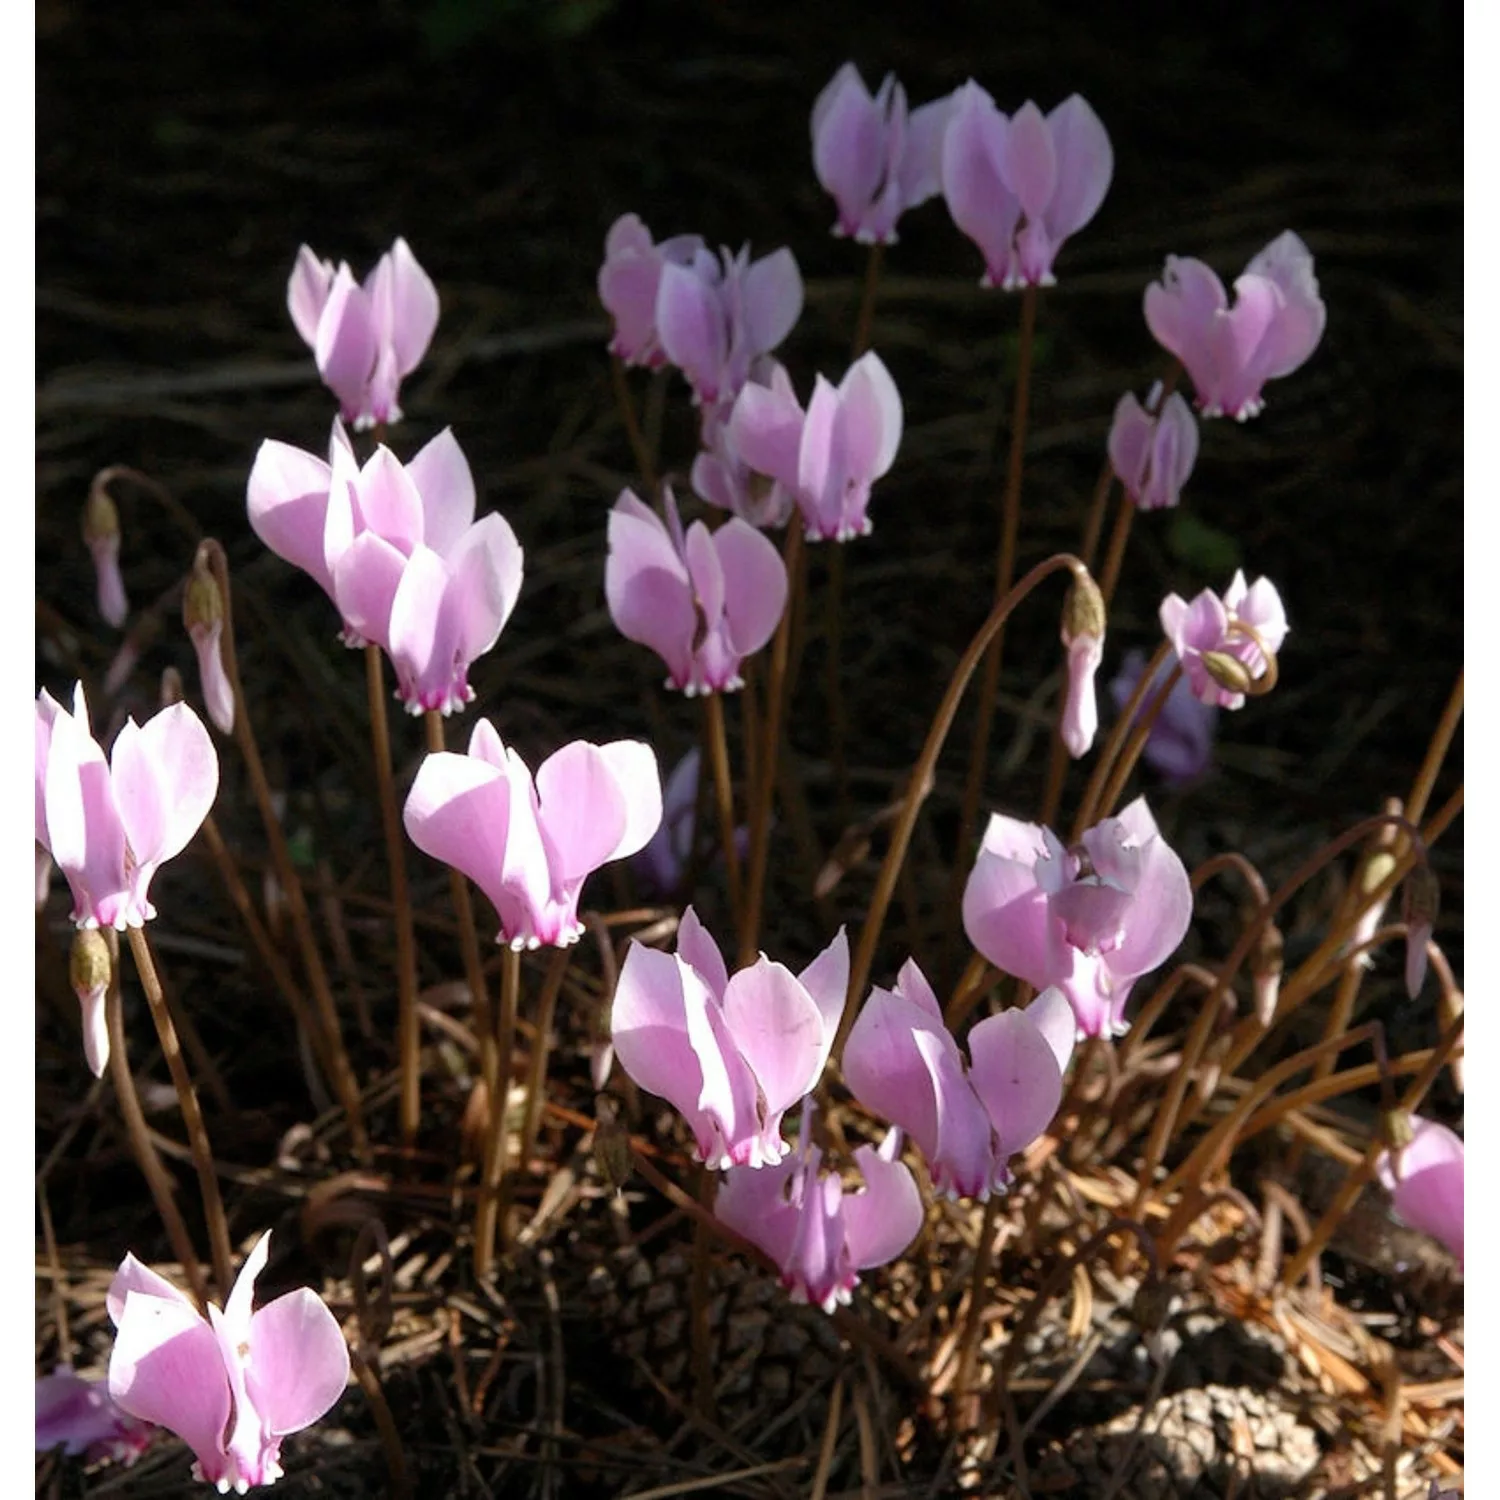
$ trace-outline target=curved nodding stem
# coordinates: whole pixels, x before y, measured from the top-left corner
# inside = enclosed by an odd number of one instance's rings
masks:
[[[653,463],[638,421],[629,388],[625,364],[618,355],[611,355],[611,372],[613,387],[627,437],[642,483],[646,490],[648,502],[654,499],[657,491],[657,481]]]
[[[224,550],[216,539],[202,541],[196,565],[206,566],[218,587],[223,605],[223,631],[220,644],[222,662],[235,699],[234,737],[240,747],[263,824],[276,875],[285,896],[315,1007],[332,1081],[346,1116],[355,1156],[366,1163],[372,1158],[358,1085],[344,1045],[332,992],[313,930],[300,878],[291,858],[259,752],[238,667],[230,575]]]
[[[831,1056],[840,1057],[845,1039],[854,1022],[873,961],[874,951],[922,803],[932,789],[936,766],[967,685],[991,641],[999,634],[1013,610],[1048,576],[1065,569],[1077,577],[1089,577],[1081,562],[1070,554],[1056,554],[1031,569],[996,605],[973,639],[956,668],[932,722],[926,742],[911,772],[902,804],[879,875],[852,964],[846,1002]]]
[[[1081,800],[1069,842],[1077,843],[1087,827],[1091,825],[1105,782],[1114,766],[1156,676],[1173,649],[1170,642],[1164,641],[1150,659],[1134,689],[1100,749]]]

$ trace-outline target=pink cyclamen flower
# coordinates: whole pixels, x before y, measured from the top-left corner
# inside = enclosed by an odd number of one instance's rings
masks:
[[[729,976],[721,952],[689,906],[681,919],[675,956],[633,942],[621,971],[612,1007],[611,1032],[619,1062],[639,1086],[667,1100],[681,1112],[694,1132],[698,1157],[711,1167],[758,1166],[778,1161],[788,1148],[779,1135],[782,1116],[817,1084],[831,1049],[844,1003],[849,964],[848,942],[842,929],[829,946],[798,975],[761,955],[754,965]]]
[[[695,746],[680,760],[669,774],[664,789],[662,823],[644,848],[631,858],[631,865],[642,884],[652,895],[669,896],[678,891],[688,871],[694,848],[701,755]],[[748,828],[741,826],[735,830],[735,842],[741,858],[745,857],[748,845]],[[722,851],[713,856],[722,861]]]
[[[1007,1159],[1025,1149],[1051,1122],[1062,1100],[1063,1074],[1073,1050],[1076,1029],[1072,1011],[1060,989],[1047,989],[1023,1009],[1009,1009],[979,1022],[969,1031],[969,1065],[945,1023],[933,990],[914,960],[907,960],[892,991],[874,988],[849,1034],[842,1061],[846,1081],[859,1103],[903,1127],[926,1156],[936,1190],[952,1195],[987,1199],[991,1191],[1004,1191],[1012,1178]]]
[[[419,849],[468,875],[488,897],[500,918],[499,940],[516,949],[570,945],[582,935],[577,906],[586,876],[604,864],[637,853],[657,830],[662,816],[662,793],[656,757],[648,744],[622,740],[600,746],[576,740],[542,762],[534,779],[515,751],[504,746],[489,721],[477,722],[466,754],[439,752],[425,756],[403,810],[406,830]]]
[[[1464,1253],[1464,1141],[1452,1131],[1439,1123],[1413,1116],[1411,1142],[1399,1152],[1382,1152],[1375,1169],[1383,1185],[1392,1195],[1394,1211],[1408,1224],[1440,1240],[1457,1258],[1462,1268]]]
[[[773,1165],[730,1167],[718,1191],[713,1211],[720,1221],[761,1249],[781,1267],[781,1282],[795,1301],[819,1305],[826,1313],[849,1302],[860,1272],[890,1262],[910,1245],[922,1227],[924,1205],[910,1170],[898,1160],[902,1139],[900,1128],[890,1130],[878,1148],[864,1144],[853,1152],[865,1185],[861,1192],[847,1192],[838,1173],[821,1173],[822,1151],[810,1142],[812,1100],[804,1104],[797,1148]]]
[[[909,112],[905,90],[892,74],[887,74],[873,99],[853,62],[841,67],[815,101],[811,122],[814,169],[821,185],[835,198],[839,216],[833,232],[867,244],[895,243],[897,220],[906,209],[920,205],[941,191],[941,153],[950,100],[946,97]]]
[[[106,1305],[117,1330],[109,1368],[109,1395],[130,1416],[173,1430],[196,1453],[195,1475],[225,1493],[274,1482],[283,1473],[279,1462],[281,1439],[316,1422],[340,1399],[351,1371],[347,1347],[337,1320],[311,1288],[292,1291],[253,1311],[254,1283],[264,1269],[269,1252],[269,1231],[248,1255],[223,1310],[210,1303],[206,1321],[183,1292],[128,1254],[109,1287]]]
[[[694,460],[690,475],[691,488],[705,502],[734,515],[760,530],[783,527],[797,508],[792,492],[781,482],[756,471],[736,447],[728,416],[720,417],[716,409],[704,409],[701,436],[703,447]],[[772,389],[783,390],[795,405],[789,377],[778,361],[759,361],[746,385],[768,383]]]
[[[1245,694],[1224,685],[1204,661],[1205,652],[1234,660],[1251,682],[1263,676],[1269,665],[1256,639],[1237,627],[1250,626],[1270,653],[1279,653],[1289,629],[1279,593],[1269,579],[1262,578],[1248,586],[1243,571],[1238,569],[1223,597],[1205,589],[1189,604],[1174,592],[1161,603],[1159,614],[1163,631],[1177,653],[1192,691],[1202,702],[1233,710],[1243,707]]]
[[[1010,119],[998,110],[991,95],[971,80],[954,93],[943,142],[941,170],[943,191],[956,226],[979,246],[987,264],[981,285],[1007,288],[1054,285],[1053,262],[1064,241],[1095,217],[1109,186],[1114,168],[1110,140],[1094,110],[1076,93],[1045,116],[1030,100]]]
[[[233,733],[235,715],[235,698],[223,660],[222,649],[224,610],[222,594],[201,548],[184,592],[183,618],[198,661],[201,688],[210,719],[226,736]]]
[[[1041,989],[1057,985],[1071,1004],[1081,1034],[1090,1036],[1124,1032],[1123,1012],[1134,979],[1156,968],[1182,943],[1192,914],[1192,892],[1185,866],[1160,835],[1143,797],[1084,832],[1079,847],[1066,848],[1050,829],[993,814],[963,897],[963,921],[969,940],[991,963]]]
[[[1212,762],[1212,750],[1218,706],[1204,703],[1195,695],[1186,675],[1179,676],[1151,727],[1142,756],[1170,785],[1183,786],[1204,775]],[[1127,653],[1119,671],[1110,684],[1110,692],[1117,709],[1123,712],[1148,664],[1144,652],[1137,649]],[[1173,669],[1169,659],[1162,664],[1142,700],[1140,712],[1144,712]]]
[[[784,248],[751,263],[747,245],[735,256],[724,248],[717,259],[704,247],[687,262],[665,261],[661,269],[655,311],[656,334],[666,358],[680,369],[692,387],[695,401],[705,409],[719,407],[726,410],[752,373],[755,362],[780,345],[800,316],[804,292],[800,271],[790,249]]]
[[[287,287],[288,308],[297,331],[313,351],[321,378],[340,401],[343,418],[358,430],[402,420],[398,399],[401,380],[415,370],[426,352],[438,322],[439,304],[436,289],[403,238],[398,237],[361,286],[347,264],[321,260],[306,244],[300,248]]]
[[[609,349],[627,364],[655,368],[667,362],[656,329],[656,308],[662,270],[666,264],[688,265],[705,246],[702,237],[692,234],[678,235],[654,245],[649,230],[638,216],[630,212],[617,219],[608,232],[605,244],[605,259],[596,280],[599,298],[616,323]]]
[[[1195,386],[1199,409],[1206,418],[1226,414],[1244,422],[1263,410],[1263,383],[1295,372],[1316,349],[1325,327],[1326,313],[1308,248],[1296,234],[1288,230],[1258,253],[1234,284],[1236,300],[1232,309],[1221,281],[1211,268],[1197,259],[1168,256],[1161,281],[1148,287],[1144,299],[1145,320],[1157,342],[1181,360]]]
[[[361,469],[357,466],[341,423],[335,421],[328,462],[280,442],[263,442],[250,475],[247,498],[251,526],[268,547],[318,580],[340,613],[347,645],[380,644],[391,658],[398,677],[397,695],[412,714],[433,708],[447,714],[472,700],[467,668],[494,645],[516,602],[523,577],[524,555],[509,524],[495,512],[475,520],[476,492],[469,465],[450,429],[444,429],[404,465],[382,445]]]
[[[35,716],[36,838],[67,878],[74,900],[72,919],[81,927],[108,926],[122,931],[156,917],[148,895],[150,882],[160,865],[183,850],[201,825],[217,794],[219,769],[211,738],[192,708],[178,703],[158,713],[141,727],[129,718],[116,738],[108,760],[92,734],[81,684],[77,685],[71,715],[44,690],[37,698]]]
[[[736,690],[743,685],[740,662],[768,643],[781,619],[788,588],[785,566],[775,545],[748,523],[734,516],[712,533],[702,521],[695,521],[684,533],[670,489],[665,492],[666,522],[628,489],[622,493],[609,517],[605,591],[612,619],[624,637],[655,649],[668,666],[667,686],[693,694]]]
[[[1113,470],[1138,510],[1173,508],[1180,502],[1180,490],[1191,474],[1200,445],[1197,423],[1186,401],[1175,392],[1160,404],[1161,382],[1156,383],[1144,408],[1130,391],[1122,396],[1116,407],[1108,441],[1108,453]]]
[[[740,391],[729,420],[730,440],[750,467],[775,479],[792,494],[803,517],[808,540],[847,540],[871,532],[867,511],[872,483],[890,471],[904,428],[902,403],[893,379],[873,350],[852,364],[837,388],[819,374],[805,414],[784,371],[773,372],[770,384],[746,384]]]
[[[85,1455],[91,1463],[107,1459],[129,1468],[153,1441],[150,1427],[127,1414],[111,1400],[104,1381],[84,1378],[65,1365],[59,1365],[51,1376],[39,1377],[35,1384],[35,1449],[40,1454],[60,1447],[67,1456]]]

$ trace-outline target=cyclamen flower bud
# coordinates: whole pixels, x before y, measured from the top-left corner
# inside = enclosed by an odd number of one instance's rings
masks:
[[[81,1005],[84,1047],[87,1061],[95,1077],[101,1077],[107,1065],[110,1051],[105,1002],[113,967],[107,942],[97,929],[84,928],[76,931],[70,953],[69,968],[70,982]]]
[[[1076,575],[1064,602],[1061,637],[1068,654],[1066,697],[1059,728],[1064,744],[1074,758],[1079,758],[1091,748],[1098,728],[1098,716],[1095,677],[1102,660],[1107,611],[1101,592],[1090,573]]]
[[[183,620],[197,656],[204,699],[210,718],[224,734],[233,734],[235,705],[234,694],[223,663],[221,646],[224,623],[224,602],[219,585],[199,552],[184,593]]]
[[[1439,907],[1439,889],[1437,878],[1426,864],[1417,864],[1407,877],[1403,895],[1403,919],[1407,926],[1407,940],[1405,980],[1409,998],[1415,999],[1421,988],[1427,965],[1426,946],[1432,935]]]
[[[91,488],[83,511],[82,534],[93,558],[97,577],[97,601],[100,615],[112,626],[118,629],[124,625],[129,608],[118,560],[121,542],[121,532],[117,507],[105,488],[97,484]]]
[[[1249,693],[1253,686],[1253,680],[1243,663],[1223,652],[1217,651],[1208,651],[1200,653],[1200,661],[1210,677],[1221,687],[1229,692],[1244,695]]]

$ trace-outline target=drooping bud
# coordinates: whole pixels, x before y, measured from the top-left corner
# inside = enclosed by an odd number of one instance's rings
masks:
[[[70,981],[81,1005],[84,1048],[87,1061],[95,1077],[101,1077],[108,1063],[110,1049],[105,1001],[112,974],[112,960],[107,942],[98,929],[82,928],[75,933],[70,954],[69,967]]]
[[[1241,661],[1225,652],[1210,650],[1201,653],[1200,660],[1207,673],[1219,686],[1232,693],[1247,694],[1253,690],[1254,681],[1245,665]]]
[[[223,664],[221,645],[224,622],[224,603],[222,593],[200,549],[184,592],[183,620],[196,652],[205,704],[213,723],[226,735],[233,733],[235,711],[234,694]]]
[[[632,1175],[631,1151],[628,1132],[619,1120],[617,1104],[608,1095],[596,1095],[596,1123],[592,1147],[593,1155],[605,1179],[617,1193],[623,1190]]]
[[[1405,981],[1409,998],[1415,999],[1420,991],[1427,967],[1427,944],[1433,933],[1439,905],[1439,885],[1436,877],[1427,865],[1418,863],[1407,876],[1403,894],[1403,919],[1407,927]]]
[[[1253,1008],[1257,1023],[1268,1029],[1274,1021],[1284,963],[1284,940],[1280,929],[1273,923],[1267,923],[1260,933],[1251,956]]]
[[[1381,1138],[1391,1152],[1399,1152],[1409,1146],[1414,1138],[1414,1129],[1411,1116],[1406,1110],[1393,1109],[1381,1113]]]
[[[1062,615],[1061,638],[1067,652],[1067,682],[1065,702],[1059,725],[1060,736],[1072,756],[1078,759],[1090,749],[1097,733],[1098,719],[1095,676],[1102,659],[1107,613],[1101,591],[1090,573],[1083,571],[1076,574],[1065,598]]]
[[[160,701],[163,708],[169,707],[174,704],[183,701],[185,694],[184,686],[180,672],[175,667],[169,666],[163,669],[160,687]]]
[[[123,626],[128,615],[129,606],[118,561],[121,543],[121,534],[118,510],[107,489],[96,481],[91,487],[83,512],[81,535],[93,558],[96,571],[98,609],[105,622],[118,629]]]

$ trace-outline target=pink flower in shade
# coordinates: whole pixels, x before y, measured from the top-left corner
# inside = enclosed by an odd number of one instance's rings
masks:
[[[678,891],[688,872],[694,848],[701,755],[695,746],[677,764],[669,774],[664,789],[662,822],[643,849],[631,859],[631,865],[643,887],[654,895],[669,896]],[[741,858],[745,858],[748,850],[748,827],[741,826],[735,830],[735,842]],[[722,851],[716,851],[712,859],[722,862]]]
[[[1155,384],[1144,408],[1131,392],[1122,396],[1116,407],[1108,441],[1108,454],[1115,474],[1138,509],[1149,510],[1175,507],[1179,502],[1181,489],[1191,474],[1200,447],[1197,423],[1186,401],[1175,392],[1160,405],[1161,382]]]
[[[724,248],[717,259],[704,247],[687,262],[665,261],[661,270],[655,312],[657,336],[666,358],[683,372],[700,407],[727,409],[750,376],[756,361],[780,345],[800,316],[804,295],[801,275],[791,251],[785,247],[752,263],[747,245],[735,256]]]
[[[1157,342],[1181,360],[1195,386],[1199,409],[1206,418],[1226,414],[1244,422],[1263,409],[1262,388],[1265,382],[1295,372],[1316,349],[1326,324],[1326,308],[1320,296],[1311,254],[1296,233],[1286,231],[1257,254],[1234,284],[1236,303],[1231,309],[1223,285],[1212,269],[1197,259],[1168,256],[1161,281],[1148,287],[1144,299],[1145,320]]]
[[[1185,786],[1204,775],[1211,764],[1217,713],[1217,704],[1207,704],[1197,699],[1185,674],[1178,678],[1151,727],[1142,756],[1170,785]],[[1116,677],[1110,682],[1110,693],[1118,710],[1123,711],[1147,666],[1145,654],[1139,650],[1128,652]],[[1164,661],[1142,700],[1143,713],[1172,670],[1170,661]]]
[[[1433,1121],[1412,1117],[1413,1139],[1401,1152],[1382,1152],[1375,1167],[1381,1182],[1392,1195],[1394,1209],[1404,1222],[1440,1240],[1457,1258],[1462,1268],[1464,1255],[1464,1141],[1451,1130]]]
[[[893,74],[887,74],[873,99],[853,62],[841,67],[815,101],[811,122],[814,169],[820,183],[834,198],[839,212],[833,234],[851,236],[862,244],[895,243],[897,220],[906,209],[920,205],[941,191],[941,154],[950,98],[936,100],[909,113],[905,91]]]
[[[787,596],[786,570],[777,548],[761,533],[740,518],[731,518],[712,534],[701,520],[683,530],[670,489],[665,492],[666,522],[627,488],[610,514],[605,584],[610,615],[623,635],[656,651],[668,666],[667,686],[689,694],[730,691],[744,685],[739,670],[743,658],[764,647],[779,623]]]
[[[224,624],[222,595],[200,549],[184,593],[183,618],[198,661],[201,688],[210,719],[226,736],[233,733],[235,715],[235,698],[222,657],[222,641]]]
[[[1223,597],[1205,589],[1189,604],[1173,593],[1162,602],[1159,613],[1163,631],[1175,649],[1193,693],[1203,702],[1232,710],[1242,708],[1246,694],[1228,688],[1215,678],[1204,661],[1204,652],[1230,657],[1242,666],[1252,681],[1263,675],[1269,666],[1256,640],[1236,627],[1242,624],[1254,629],[1269,652],[1279,653],[1289,629],[1280,596],[1270,580],[1263,578],[1248,586],[1243,571],[1238,569]]]
[[[759,529],[775,529],[784,526],[797,507],[792,494],[781,482],[754,470],[736,448],[728,419],[720,419],[713,410],[705,410],[702,426],[703,447],[694,460],[690,476],[693,491],[708,504],[727,511]],[[788,374],[777,361],[763,361],[769,368],[763,372],[772,389],[783,390],[795,405]],[[759,371],[753,371],[749,384],[759,384]]]
[[[153,1441],[150,1428],[121,1410],[110,1398],[104,1382],[84,1378],[65,1365],[59,1365],[51,1376],[39,1377],[35,1384],[36,1451],[41,1454],[60,1447],[67,1456],[85,1455],[90,1463],[107,1459],[127,1467],[133,1464]]]
[[[477,722],[466,754],[439,752],[425,756],[403,810],[406,830],[418,848],[472,878],[493,904],[501,921],[498,939],[515,949],[570,945],[583,933],[577,907],[584,881],[597,867],[640,851],[661,823],[662,794],[657,761],[649,746],[630,740],[598,746],[578,740],[543,761],[534,779],[515,751],[504,746],[489,721]]]
[[[730,442],[751,468],[776,480],[792,494],[803,517],[808,540],[847,540],[871,532],[867,511],[872,483],[889,471],[899,446],[903,425],[902,403],[893,379],[877,355],[870,350],[852,365],[836,388],[820,374],[805,414],[784,371],[774,372],[769,384],[746,384],[740,392],[729,419]]]
[[[288,308],[297,331],[313,351],[321,378],[339,400],[343,417],[358,430],[403,419],[398,402],[400,382],[421,363],[437,325],[439,305],[436,289],[403,238],[397,238],[390,251],[383,255],[361,287],[346,264],[320,260],[306,244],[300,248],[287,287]]]
[[[83,537],[95,566],[97,607],[102,618],[116,629],[122,628],[128,616],[129,606],[120,566],[121,532],[117,507],[105,487],[96,481],[85,504],[83,515]]]
[[[470,468],[450,428],[438,434],[405,466],[382,445],[361,469],[356,464],[342,425],[335,421],[328,462],[277,441],[263,443],[248,482],[248,510],[253,529],[274,552],[313,575],[339,610],[347,645],[380,644],[390,656],[398,677],[398,696],[412,714],[433,708],[448,713],[473,700],[466,673],[470,664],[494,645],[517,600],[523,576],[523,553],[508,523],[494,512],[475,521],[476,493]]]
[[[1114,155],[1106,131],[1091,107],[1075,93],[1045,116],[1030,100],[1009,119],[998,110],[991,95],[971,80],[954,93],[942,146],[941,174],[943,191],[956,226],[980,247],[987,266],[981,285],[1011,288],[1054,285],[1053,262],[1064,241],[1092,220],[1110,186]]]
[[[656,308],[662,270],[666,264],[689,265],[705,245],[700,235],[678,235],[654,245],[649,230],[635,213],[620,216],[607,232],[604,261],[596,282],[601,302],[615,320],[615,332],[608,349],[628,364],[655,368],[667,362],[656,329]]]
[[[788,1148],[779,1135],[782,1116],[816,1085],[830,1052],[844,1004],[850,961],[844,930],[798,976],[762,955],[755,964],[729,977],[721,952],[689,907],[680,921],[677,954],[669,955],[633,942],[618,979],[611,1016],[612,1040],[621,1065],[639,1086],[665,1099],[681,1112],[694,1132],[699,1158],[712,1168],[762,1165],[778,1161]]]
[[[1058,986],[1070,1003],[1082,1036],[1124,1032],[1123,1012],[1133,980],[1159,966],[1182,943],[1192,914],[1192,892],[1185,866],[1161,837],[1143,797],[1084,832],[1079,847],[1067,849],[1049,829],[996,814],[991,819],[962,900],[965,931],[979,952],[1001,969],[1039,988]]]
[[[340,1399],[351,1371],[347,1347],[337,1321],[315,1292],[305,1287],[252,1311],[254,1284],[266,1265],[270,1234],[266,1233],[247,1257],[223,1310],[211,1303],[206,1321],[184,1294],[129,1254],[108,1288],[107,1308],[117,1330],[109,1368],[109,1395],[130,1416],[173,1430],[198,1456],[194,1475],[225,1493],[273,1483],[283,1473],[279,1462],[281,1439],[318,1421]]]
[[[908,959],[893,991],[874,988],[849,1034],[843,1057],[844,1077],[859,1103],[903,1127],[926,1156],[936,1189],[950,1195],[987,1199],[991,1191],[1005,1191],[1011,1178],[1007,1159],[1023,1150],[1047,1128],[1062,1101],[1063,1074],[1074,1047],[1075,1022],[1066,998],[1056,987],[1044,991],[1024,1009],[1010,1009],[979,1022],[969,1031],[969,1064],[945,1024],[936,997],[916,962]]]
[[[924,1214],[920,1193],[909,1169],[898,1160],[902,1140],[900,1128],[891,1130],[878,1148],[864,1144],[853,1152],[865,1185],[861,1192],[848,1192],[838,1173],[821,1173],[822,1151],[811,1143],[809,1126],[813,1107],[810,1098],[803,1108],[799,1144],[791,1154],[758,1170],[745,1165],[729,1168],[717,1194],[714,1211],[720,1221],[765,1252],[781,1267],[781,1279],[794,1301],[816,1304],[828,1313],[849,1302],[860,1272],[888,1263],[905,1250],[921,1230]]]
[[[191,708],[181,703],[162,710],[141,727],[129,718],[116,738],[108,761],[92,734],[81,684],[77,686],[71,715],[43,690],[35,703],[36,838],[67,878],[74,900],[72,918],[79,927],[110,926],[122,931],[156,917],[147,889],[159,866],[185,848],[211,808],[218,789],[218,761],[209,734]]]

